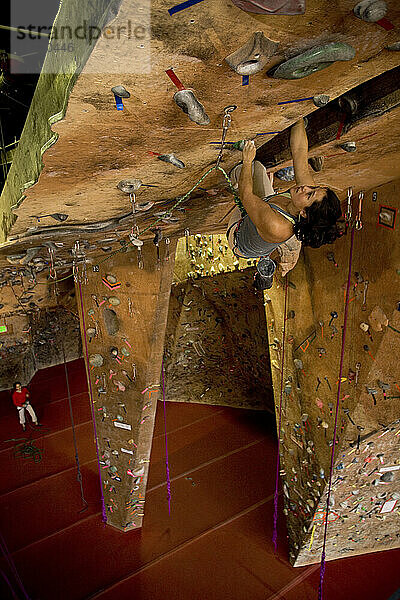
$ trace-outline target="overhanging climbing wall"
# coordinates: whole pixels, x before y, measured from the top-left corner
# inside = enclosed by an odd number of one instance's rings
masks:
[[[193,233],[222,232],[232,200],[223,172],[209,171],[217,159],[224,107],[236,104],[226,142],[255,138],[258,147],[308,113],[318,110],[313,98],[322,94],[334,99],[363,82],[398,66],[398,30],[400,14],[397,0],[387,0],[388,13],[368,21],[353,13],[354,1],[308,0],[305,12],[292,16],[248,13],[231,0],[188,3],[169,10],[164,0],[123,1],[113,25],[114,31],[142,13],[147,17],[144,39],[101,36],[71,94],[66,116],[44,140],[34,135],[38,115],[31,111],[2,199],[4,231],[9,234],[13,213],[17,216],[5,254],[15,254],[32,266],[32,250],[50,238],[64,240],[58,255],[68,262],[77,239],[85,243],[89,269],[104,250],[110,261],[96,273],[89,272],[89,286],[82,285],[86,335],[91,328],[90,355],[99,354],[89,372],[99,436],[102,481],[108,521],[119,528],[140,526],[141,513],[136,509],[137,520],[131,525],[132,502],[142,500],[151,440],[152,415],[142,423],[141,410],[150,410],[131,381],[134,372],[120,366],[134,354],[141,391],[159,379],[160,357],[154,378],[149,363],[154,352],[161,356],[162,337],[151,338],[158,308],[155,296],[147,303],[147,287],[162,290],[160,301],[166,319],[166,294],[172,279],[154,270],[153,256],[150,270],[140,273],[129,261],[121,246],[136,219],[143,239],[150,240],[152,227],[158,222],[171,238],[182,237],[186,228]],[[293,361],[283,383],[283,465],[293,560],[302,560],[306,543],[318,557],[321,529],[313,519],[326,485],[329,458],[340,335],[338,320],[343,318],[342,287],[346,277],[333,262],[322,260],[324,250],[306,252],[306,260],[290,276],[286,357]],[[346,134],[342,119],[336,140],[328,136],[316,141],[312,152],[326,157],[324,170],[316,176],[318,183],[332,186],[344,200],[346,186],[353,185],[357,190],[394,180],[399,157],[398,142],[393,133],[399,121],[399,110],[394,109],[382,116],[373,114]],[[349,309],[359,308],[366,280],[370,282],[368,292],[390,288],[389,279],[382,278],[375,255],[387,264],[395,246],[379,245],[382,232],[392,234],[393,202],[390,197],[376,237],[357,232],[355,247],[359,277]],[[340,448],[357,442],[374,423],[374,413],[364,425],[351,415],[362,398],[358,392],[342,400],[344,424],[339,423]],[[368,401],[374,402],[372,390],[379,384],[366,381],[365,360],[378,360],[367,330],[352,322],[352,348],[368,345],[362,360],[354,354],[346,360],[353,371],[368,388]],[[273,372],[276,376],[284,348],[279,342],[284,322],[278,302],[270,302],[269,332],[279,340],[271,347]],[[138,340],[138,355],[125,343],[137,334],[128,323],[121,338],[115,322],[130,323],[129,297],[132,310],[146,306]],[[133,297],[125,289],[104,291],[101,276],[111,275],[129,285],[130,265],[138,283]],[[57,112],[65,108],[46,77],[42,77],[35,96],[34,109],[56,95]],[[236,146],[227,144],[221,164],[228,172],[241,157]],[[337,265],[346,264],[349,235],[334,246]],[[120,181],[134,179],[136,199],[121,190]],[[116,230],[112,245],[105,248],[101,232]],[[361,543],[343,554],[334,546],[329,557],[354,553],[363,548]],[[146,65],[151,52],[152,69],[133,70],[133,60]],[[394,328],[393,304],[381,307]],[[355,141],[358,151],[350,154],[338,145]],[[278,276],[272,294],[281,295],[285,283]],[[375,249],[364,274],[365,249]],[[37,178],[40,159],[44,150],[42,173],[36,185],[28,188]],[[385,372],[378,377],[382,385],[392,385]],[[104,322],[103,294],[110,305]],[[195,182],[200,182],[195,194],[185,197]],[[134,216],[130,200],[136,200],[139,215]],[[50,213],[53,220],[39,223],[38,218]],[[41,133],[48,133],[48,113]],[[318,323],[324,321],[324,338]],[[118,73],[108,72],[117,63]],[[25,166],[17,178],[16,168]],[[82,47],[77,58],[82,65]],[[345,384],[353,391],[355,383]]]
[[[281,466],[292,563],[297,566],[320,561],[325,522],[328,517],[326,552],[326,560],[399,547],[399,519],[400,479],[399,440],[400,433],[399,388],[400,373],[398,359],[400,350],[399,269],[400,250],[398,224],[400,182],[398,181],[366,191],[362,199],[356,192],[352,199],[352,225],[360,217],[359,228],[355,230],[343,367],[339,398],[338,387],[351,236],[351,229],[332,246],[317,250],[307,249],[296,268],[289,276],[285,345],[285,360],[282,405],[280,401],[280,377],[273,370],[277,416],[282,409],[281,447]],[[268,320],[283,325],[283,287],[270,291],[271,302],[267,303]],[[334,465],[331,479],[330,510],[327,518],[327,496],[334,437],[335,441]],[[334,432],[337,399],[338,411],[336,436]]]

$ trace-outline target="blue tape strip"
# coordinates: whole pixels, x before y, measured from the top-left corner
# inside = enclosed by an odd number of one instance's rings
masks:
[[[314,99],[312,98],[314,97],[306,97],[308,98],[304,98],[292,100],[288,101],[278,102],[278,105],[280,105],[299,102],[310,100]]]
[[[250,85],[249,84],[249,75],[243,75],[242,78],[242,86]]]
[[[116,110],[123,111],[124,105],[123,107],[123,102],[122,98],[116,95],[115,96],[116,107],[118,109]]]
[[[199,3],[203,1],[204,0],[188,0],[184,2],[173,7],[167,10],[171,17],[174,14],[194,5]]]
[[[260,136],[265,135],[281,133],[283,131],[268,131],[270,132],[257,133],[256,136]]]

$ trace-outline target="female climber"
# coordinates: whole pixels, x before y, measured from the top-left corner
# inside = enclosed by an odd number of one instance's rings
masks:
[[[285,193],[275,193],[265,168],[259,161],[255,161],[256,149],[253,141],[246,141],[243,150],[243,163],[235,167],[231,173],[232,183],[238,182],[239,195],[245,211],[244,216],[238,207],[235,207],[229,221],[227,235],[228,243],[235,256],[245,258],[259,258],[254,284],[257,289],[268,289],[272,287],[274,272],[277,264],[269,257],[274,250],[294,242],[300,251],[301,242],[306,246],[317,248],[324,244],[331,243],[340,235],[336,222],[341,216],[340,202],[336,194],[328,187],[316,186],[308,166],[308,141],[302,118],[291,127],[290,146],[294,168],[296,184]]]

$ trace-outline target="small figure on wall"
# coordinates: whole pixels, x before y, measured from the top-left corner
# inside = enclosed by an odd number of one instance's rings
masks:
[[[29,392],[27,388],[22,386],[21,382],[15,382],[13,386],[12,398],[13,402],[16,407],[18,411],[19,416],[19,420],[23,430],[25,431],[26,427],[25,414],[25,408],[29,413],[33,422],[37,427],[41,425],[38,421],[37,417],[32,406],[29,401]]]

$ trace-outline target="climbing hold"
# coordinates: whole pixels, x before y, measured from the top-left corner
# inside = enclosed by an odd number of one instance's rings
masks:
[[[122,98],[129,98],[131,94],[129,93],[123,85],[118,85],[111,88],[111,90],[113,94]]]
[[[233,3],[239,8],[247,12],[262,14],[275,15],[279,14],[284,15],[293,15],[304,14],[305,10],[305,0],[232,0]]]
[[[110,274],[109,274],[105,277],[107,281],[107,282],[111,284],[111,285],[115,285],[117,283],[117,279],[114,275]]]
[[[169,213],[163,217],[162,220],[163,223],[177,223],[179,222],[179,218],[175,216],[173,216]]]
[[[313,102],[315,106],[319,107],[323,107],[327,105],[330,101],[330,97],[328,95],[320,94],[322,95],[317,95],[313,97]]]
[[[348,114],[353,115],[357,114],[358,108],[358,98],[356,93],[352,92],[347,92],[341,96],[338,100],[339,106],[341,110]]]
[[[312,157],[308,159],[308,162],[313,170],[313,171],[318,172],[322,170],[324,162],[324,158],[325,157],[322,156],[318,157]]]
[[[89,364],[92,366],[96,367],[100,367],[102,366],[104,361],[102,356],[99,354],[94,354],[89,356]]]
[[[197,99],[193,91],[186,89],[182,89],[184,90],[179,90],[174,94],[173,98],[175,102],[192,121],[200,125],[205,125],[210,123],[210,119],[206,113],[204,107]]]
[[[266,74],[271,77],[285,79],[298,79],[306,77],[329,66],[337,61],[345,61],[353,59],[355,55],[355,50],[351,45],[341,42],[333,42],[321,46],[317,46],[306,51],[274,67]]]
[[[357,150],[356,143],[353,141],[348,141],[350,142],[345,142],[341,144],[339,144],[339,147],[343,149],[346,152],[350,152],[348,153],[354,152]]]
[[[112,296],[108,298],[109,303],[114,306],[118,306],[120,304],[120,300],[116,297],[114,296]]]
[[[130,356],[130,352],[124,347],[121,348],[121,352],[124,356],[128,357]]]
[[[393,481],[395,476],[393,471],[388,471],[381,475],[380,477],[380,481],[385,482],[391,482]]]
[[[179,168],[185,168],[185,164],[172,153],[168,153],[170,154],[164,154],[157,157],[161,161],[170,163]]]
[[[275,176],[284,181],[292,181],[295,179],[294,168],[295,167],[290,166],[281,169],[275,172]]]
[[[19,263],[23,265],[29,263],[32,258],[41,250],[41,247],[31,247],[33,248],[28,248],[28,249],[24,257],[20,259]]]
[[[387,50],[394,51],[399,51],[400,49],[400,41],[398,41],[385,47]]]
[[[270,58],[275,52],[279,44],[272,41],[265,36],[263,32],[257,30],[252,36],[243,46],[225,58],[225,60],[232,69],[239,75],[252,75],[262,70],[265,66]]]
[[[119,391],[123,392],[127,389],[126,388],[120,381],[113,380],[114,385],[116,385]]]
[[[50,214],[43,215],[39,216],[33,215],[30,216],[38,219],[39,222],[41,218],[50,217],[51,217],[55,220],[62,222],[68,219],[68,215],[63,213],[54,213]]]
[[[353,9],[355,16],[367,22],[374,22],[378,21],[383,18],[386,14],[387,10],[387,3],[383,0],[361,0]]]
[[[19,254],[15,255],[10,255],[6,256],[6,260],[11,264],[19,264],[21,259],[23,259],[25,255],[26,254]]]
[[[382,331],[382,326],[388,326],[388,319],[385,313],[379,306],[375,306],[368,318],[369,322],[371,326],[374,331]]]
[[[105,325],[108,335],[112,336],[116,334],[119,330],[119,323],[118,318],[114,310],[110,309],[103,309],[103,317]]]
[[[154,203],[154,202],[149,201],[137,204],[136,205],[136,210],[139,211],[144,212],[148,210],[153,207]]]
[[[119,352],[117,347],[111,347],[110,350],[110,354],[112,358],[114,358],[118,357]]]
[[[128,180],[123,180],[118,183],[116,187],[126,194],[131,194],[138,190],[141,186],[142,185],[142,181],[138,179],[132,179]]]
[[[145,467],[143,466],[132,470],[132,475],[137,477],[140,476],[144,475],[145,469]]]

